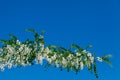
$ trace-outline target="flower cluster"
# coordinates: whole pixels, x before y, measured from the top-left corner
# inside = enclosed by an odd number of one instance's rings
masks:
[[[60,68],[62,71],[62,68],[66,68],[68,71],[73,70],[77,73],[78,72],[81,70],[83,70],[84,67],[87,67],[89,71],[94,71],[96,78],[98,75],[97,76],[96,65],[96,60],[100,62],[105,61],[109,63],[110,65],[110,62],[107,55],[106,55],[102,57],[95,57],[95,54],[90,53],[92,52],[87,51],[87,49],[83,49],[79,46],[74,44],[71,45],[71,49],[66,49],[62,47],[57,47],[53,45],[49,46],[45,46],[44,38],[42,34],[40,35],[35,31],[30,29],[27,31],[33,32],[35,37],[35,40],[33,41],[28,40],[28,39],[24,42],[20,42],[15,36],[11,35],[10,36],[11,39],[9,40],[0,40],[0,41],[4,43],[4,44],[0,50],[0,70],[3,71],[7,66],[10,70],[10,68],[18,66],[24,66],[36,64],[43,64],[43,60],[46,60],[48,64],[46,66],[53,65]],[[73,50],[72,49],[75,48],[75,51]]]

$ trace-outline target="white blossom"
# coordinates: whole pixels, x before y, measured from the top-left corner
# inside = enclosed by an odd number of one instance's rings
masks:
[[[90,57],[93,55],[91,53],[87,53],[87,56]]]
[[[59,65],[60,64],[56,63],[56,67],[59,67]]]
[[[18,40],[17,39],[16,44],[20,45],[22,43]]]
[[[77,56],[81,56],[81,54],[77,52],[76,55]]]
[[[0,48],[0,52],[4,51],[2,50],[4,49]]]
[[[90,57],[91,63],[95,62],[94,61],[94,57]]]
[[[47,59],[50,64],[52,61],[52,60],[53,59],[49,58]]]
[[[32,49],[28,48],[30,47],[26,47],[24,48],[25,50],[24,49],[25,53],[30,53]]]
[[[13,53],[14,52],[14,48],[10,45],[7,45],[7,49],[9,53]]]
[[[53,60],[57,59],[56,58],[56,54],[53,54],[55,55],[50,58]]]
[[[80,67],[82,71],[84,67],[84,66],[83,62],[80,62]]]
[[[59,61],[57,59],[55,62],[56,67],[59,67]]]
[[[67,65],[67,61],[63,56],[62,61],[63,66],[66,66]]]
[[[20,46],[19,50],[20,52],[24,49],[25,45],[23,44],[21,45]]]
[[[69,60],[70,60],[74,57],[73,56],[72,54],[68,54],[70,55],[66,58]]]
[[[12,67],[12,63],[10,62],[8,62],[8,68],[11,69]]]
[[[39,38],[44,38],[44,36],[42,35],[40,35]]]
[[[76,64],[75,65],[78,70],[79,64],[79,59],[78,58],[74,61],[76,61]]]
[[[85,50],[81,51],[84,53],[87,53],[87,51]]]
[[[36,59],[37,65],[39,62],[42,66],[43,62],[44,57],[40,55],[37,55],[37,61]]]
[[[15,61],[19,63],[21,62],[20,59],[20,55],[16,56],[16,57]]]
[[[23,60],[21,63],[21,65],[25,66],[23,67],[27,66],[28,62],[26,64]]]
[[[40,43],[40,45],[39,43],[41,51],[45,50],[44,49],[44,44]]]
[[[4,71],[5,67],[4,69],[5,65],[6,64],[0,64],[0,70],[3,71]]]
[[[75,62],[72,61],[71,64],[73,67],[75,64]]]
[[[47,46],[45,49],[45,51],[48,55],[51,51]]]
[[[97,60],[100,62],[104,61],[101,59],[103,58],[98,57],[97,56]]]

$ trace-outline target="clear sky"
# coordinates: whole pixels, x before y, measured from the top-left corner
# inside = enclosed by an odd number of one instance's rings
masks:
[[[41,30],[45,30],[46,31],[45,35],[46,45],[50,44],[59,45],[68,48],[71,43],[75,43],[80,45],[84,47],[85,48],[89,43],[93,46],[91,50],[89,51],[96,52],[98,56],[101,56],[110,52],[113,56],[111,59],[113,66],[112,68],[108,65],[104,63],[98,63],[98,69],[99,79],[97,80],[120,80],[120,63],[119,65],[120,57],[120,1],[118,0],[1,0],[0,3],[0,39],[8,39],[8,34],[13,34],[17,36],[22,41],[26,39],[27,38],[33,39],[33,35],[23,31],[27,28],[32,28],[40,32]],[[6,69],[4,72],[0,72],[0,80],[96,80],[96,79],[93,74],[92,74],[88,71],[85,69],[82,71],[77,75],[73,72],[68,72],[65,70],[61,71],[57,68],[51,67],[46,71],[44,67],[44,66],[39,65],[35,65],[33,66],[24,67],[18,68],[14,68],[10,70]]]

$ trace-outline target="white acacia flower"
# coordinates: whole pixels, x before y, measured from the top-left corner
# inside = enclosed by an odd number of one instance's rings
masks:
[[[23,44],[21,45],[20,46],[19,51],[21,52],[24,48],[25,45]]]
[[[22,60],[18,60],[19,64],[21,61]]]
[[[0,64],[0,70],[3,71],[4,71],[5,67],[4,69],[5,65],[6,64]]]
[[[81,56],[81,54],[77,52],[76,55],[77,56]]]
[[[63,56],[62,61],[63,66],[66,66],[67,65],[67,61]]]
[[[92,63],[94,62],[94,57],[90,57],[91,64]]]
[[[30,47],[25,47],[25,53],[30,53],[32,49],[28,48]]]
[[[42,52],[44,49],[44,44],[41,43],[39,44]]]
[[[75,64],[74,64],[76,67],[77,69],[79,66],[79,59],[78,58],[75,60]]]
[[[70,55],[66,58],[69,60],[70,60],[74,57],[73,56],[72,54],[68,54]]]
[[[45,51],[48,55],[51,51],[47,46],[45,49]]]
[[[85,50],[81,51],[84,53],[87,53],[87,51]]]
[[[93,55],[91,53],[87,53],[87,56],[90,57]]]
[[[43,62],[44,57],[40,55],[37,55],[37,60],[36,61],[37,65],[39,62],[42,66]]]
[[[98,57],[97,56],[97,60],[100,62],[104,61],[101,59],[103,58]]]
[[[14,48],[10,45],[7,45],[7,49],[9,53],[13,53],[14,52]]]
[[[7,45],[8,50],[11,46],[12,45]]]
[[[80,67],[82,71],[84,67],[84,66],[83,62],[80,62]]]
[[[71,65],[74,66],[75,64],[75,62],[71,62]]]
[[[52,61],[52,60],[53,59],[49,58],[47,59],[50,64]]]
[[[22,43],[18,40],[17,39],[16,44],[20,45]]]
[[[53,60],[57,59],[56,58],[56,54],[53,54],[55,55],[50,58]]]
[[[19,46],[24,47],[27,45],[23,44]]]
[[[0,56],[0,62],[3,60]]]
[[[8,62],[8,68],[11,69],[12,67],[12,63],[10,62]]]
[[[57,69],[59,66],[59,64],[57,62],[56,65]]]
[[[59,67],[59,61],[57,59],[55,62],[56,67]]]
[[[77,59],[79,58],[75,59],[77,66],[79,63],[79,59]]]
[[[42,35],[40,35],[39,38],[44,38],[44,36]]]
[[[4,49],[0,48],[0,52],[4,51],[2,50]]]
[[[48,55],[47,54],[43,54],[43,57],[47,59],[48,57]]]
[[[26,64],[23,60],[21,63],[23,67],[24,65],[24,67],[27,66],[28,62]]]

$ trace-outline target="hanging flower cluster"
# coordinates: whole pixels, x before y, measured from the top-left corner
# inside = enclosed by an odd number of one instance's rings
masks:
[[[85,67],[87,67],[91,72],[95,72],[94,73],[97,78],[98,76],[96,68],[96,61],[102,62],[104,61],[111,65],[111,64],[108,58],[111,55],[106,55],[102,57],[96,57],[95,55],[88,51],[88,47],[89,48],[91,47],[89,46],[85,49],[83,49],[79,46],[75,44],[72,44],[70,48],[71,49],[66,49],[62,47],[57,47],[53,45],[48,46],[44,46],[45,44],[44,38],[43,36],[43,32],[40,34],[38,34],[35,30],[29,29],[26,30],[33,33],[34,33],[35,40],[33,41],[32,41],[28,39],[24,42],[20,42],[15,36],[11,35],[10,36],[10,40],[0,40],[0,42],[3,42],[3,46],[0,49],[0,70],[3,71],[7,66],[10,70],[10,68],[18,66],[24,66],[36,64],[43,64],[43,60],[45,60],[47,61],[46,68],[50,66],[51,65],[53,65],[61,69],[65,68],[69,71],[72,70],[76,72],[77,73]]]

